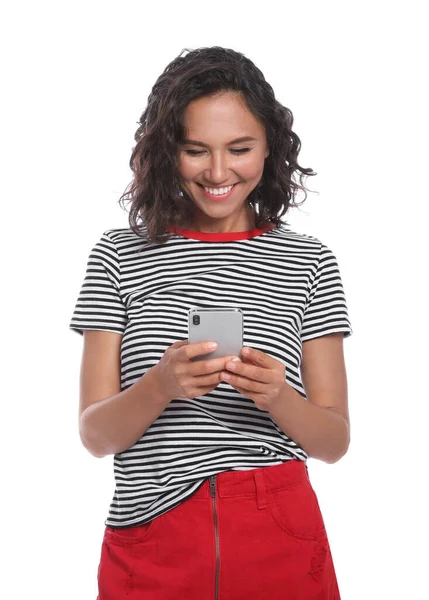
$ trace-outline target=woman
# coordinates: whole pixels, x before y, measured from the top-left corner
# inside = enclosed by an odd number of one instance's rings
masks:
[[[107,230],[93,248],[70,327],[84,335],[80,406],[80,433],[83,444],[93,456],[114,455],[115,491],[107,517],[98,574],[99,600],[119,600],[129,596],[154,600],[329,599],[340,599],[330,548],[317,498],[309,481],[306,462],[310,456],[332,464],[346,453],[350,440],[343,338],[352,334],[337,261],[330,249],[316,238],[294,232],[280,220],[294,202],[303,176],[316,174],[297,165],[300,140],[292,130],[293,114],[278,102],[260,70],[244,54],[214,46],[195,50],[172,61],[154,85],[141,119],[130,163],[135,179],[121,199],[131,200],[130,228]],[[188,344],[188,310],[193,307],[240,307],[244,316],[244,343],[242,357],[211,358],[206,343]],[[192,357],[209,354],[206,360],[192,361]]]

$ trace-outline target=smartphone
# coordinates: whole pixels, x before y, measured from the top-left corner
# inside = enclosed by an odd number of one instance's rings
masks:
[[[188,339],[190,344],[214,341],[218,343],[218,347],[213,351],[207,354],[195,357],[191,360],[196,361],[228,356],[239,356],[242,360],[241,350],[243,343],[243,313],[241,309],[237,308],[221,308],[205,309],[193,308],[189,310],[188,333]]]

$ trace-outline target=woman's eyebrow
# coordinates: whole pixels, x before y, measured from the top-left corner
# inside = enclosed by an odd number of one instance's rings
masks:
[[[256,138],[248,136],[244,136],[231,141],[226,145],[237,143],[252,141],[258,141]],[[202,142],[188,139],[184,139],[182,143],[185,144],[189,144],[206,147],[204,146],[207,146]]]

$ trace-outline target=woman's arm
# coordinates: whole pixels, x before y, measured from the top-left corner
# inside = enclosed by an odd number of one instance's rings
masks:
[[[79,432],[84,447],[93,455],[100,458],[110,454],[118,453],[127,449],[135,443],[164,410],[170,401],[163,396],[158,388],[156,379],[150,370],[126,390],[120,392],[120,350],[122,335],[107,331],[85,330],[80,379]]]
[[[186,339],[173,343],[166,351],[159,362],[151,368],[132,385],[124,391],[120,392],[120,351],[122,334],[106,331],[84,330],[84,346],[81,373],[81,383],[79,417],[79,429],[82,442],[91,454],[97,457],[119,453],[133,446],[166,408],[177,394],[192,394],[191,398],[213,391],[220,382],[220,374],[225,367],[225,362],[235,357],[231,356],[208,359],[195,364],[189,360],[198,355],[205,355],[209,350],[205,341],[190,345]]]
[[[269,412],[276,423],[286,434],[305,450],[308,455],[328,463],[335,463],[346,454],[350,441],[350,426],[348,406],[347,380],[343,348],[343,333],[324,336],[304,342],[301,370],[303,383],[308,400],[306,400],[287,383],[284,387],[279,400]]]

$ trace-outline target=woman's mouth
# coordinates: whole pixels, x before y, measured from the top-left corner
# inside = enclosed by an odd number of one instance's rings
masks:
[[[206,197],[210,198],[211,200],[218,201],[224,200],[230,197],[235,188],[237,183],[231,186],[227,186],[220,188],[214,188],[206,187],[199,183],[197,185],[201,188]]]

